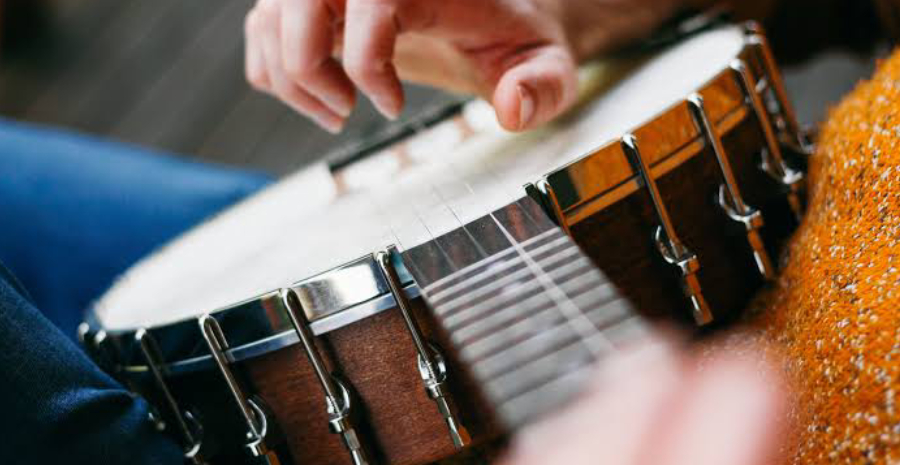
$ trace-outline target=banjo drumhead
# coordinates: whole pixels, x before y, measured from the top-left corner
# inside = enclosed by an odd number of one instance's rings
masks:
[[[396,157],[374,156],[346,169],[338,183],[325,164],[311,166],[270,187],[185,234],[129,269],[94,306],[95,317],[108,330],[123,330],[167,324],[227,307],[327,270],[393,243],[403,250],[447,232],[523,196],[523,185],[634,129],[676,103],[724,70],[743,48],[744,34],[739,27],[725,27],[700,34],[636,64],[612,62],[595,65],[581,77],[586,89],[605,82],[602,92],[586,101],[569,117],[527,134],[505,133],[496,123],[492,109],[482,101],[468,104],[462,113],[469,130],[450,120],[406,141],[400,149],[413,164],[401,170]],[[630,70],[619,78],[623,66]]]

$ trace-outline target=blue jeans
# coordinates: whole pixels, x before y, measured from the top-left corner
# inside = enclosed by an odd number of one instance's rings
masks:
[[[0,120],[0,263],[0,303],[0,463],[181,464],[179,446],[154,430],[147,418],[148,406],[98,369],[73,341],[75,329],[88,305],[104,291],[125,268],[180,232],[269,183],[266,176],[190,162],[135,147]]]

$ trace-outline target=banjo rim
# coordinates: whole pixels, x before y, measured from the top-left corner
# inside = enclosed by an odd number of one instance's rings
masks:
[[[97,314],[104,306],[97,304],[87,311],[86,321],[79,326],[78,335],[83,345],[99,360],[111,361],[118,370],[127,373],[141,373],[149,371],[136,336],[144,332],[151,334],[160,347],[161,360],[171,374],[199,371],[214,367],[214,361],[203,345],[189,342],[202,338],[196,319],[209,315],[216,317],[232,343],[225,353],[230,362],[244,360],[299,343],[299,337],[292,326],[280,297],[281,288],[206,313],[146,327],[106,328]],[[396,306],[396,301],[372,253],[295,283],[287,287],[299,296],[314,335],[325,334]],[[741,95],[736,98],[739,103],[728,108],[722,116],[714,119],[715,130],[721,134],[729,132],[752,114],[747,98]],[[540,185],[619,146],[619,139],[613,139],[549,173],[535,183]],[[391,252],[392,261],[400,276],[407,298],[412,299],[420,296],[420,290],[405,267],[399,253]],[[753,52],[751,38],[761,34],[756,27],[749,25],[742,29],[744,41],[735,59],[745,58]],[[697,154],[689,154],[674,162],[670,159],[681,149],[660,157],[651,167],[655,171],[657,166],[669,164],[668,168],[659,173],[660,177]],[[662,119],[685,104],[682,100],[663,109],[633,129],[637,131]],[[727,66],[710,79],[699,85],[696,92],[700,93],[724,79],[733,79]],[[355,284],[363,282],[366,290],[350,295],[342,292],[351,282]],[[701,135],[692,134],[684,138],[682,148],[698,141],[702,144]],[[557,202],[555,216],[566,221],[566,214]],[[759,79],[764,86],[756,89],[757,93],[769,91],[769,83]],[[729,25],[712,30],[734,29],[739,30],[740,26]],[[613,203],[632,194],[620,192]],[[107,353],[111,341],[115,348],[115,354]],[[575,208],[579,202],[568,202],[567,208]],[[256,323],[256,327],[247,328],[248,323]],[[522,198],[529,193],[523,190]],[[633,171],[631,178],[638,178]]]

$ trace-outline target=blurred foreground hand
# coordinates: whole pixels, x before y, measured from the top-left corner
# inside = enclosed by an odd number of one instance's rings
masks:
[[[526,130],[554,118],[572,104],[576,93],[576,63],[587,56],[647,34],[685,5],[699,0],[259,0],[245,20],[247,79],[255,88],[270,93],[330,131],[339,132],[355,104],[355,87],[362,91],[387,118],[396,118],[404,107],[400,78],[454,91],[476,94],[492,103],[501,126],[509,130]]]
[[[659,344],[642,348],[612,363],[599,374],[594,385],[584,397],[561,413],[527,428],[515,437],[503,465],[588,464],[617,465],[759,465],[773,463],[779,444],[779,428],[783,399],[781,384],[767,367],[757,360],[724,358],[706,360],[700,369],[696,360],[677,353],[670,346]]]

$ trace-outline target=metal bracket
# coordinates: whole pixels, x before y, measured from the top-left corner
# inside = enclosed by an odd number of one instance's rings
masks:
[[[332,433],[340,434],[354,465],[365,465],[371,463],[355,430],[351,415],[351,397],[346,387],[329,373],[318,350],[302,305],[294,290],[286,288],[280,291],[281,299],[283,304],[324,392],[329,416],[329,425]]]
[[[161,358],[157,342],[146,329],[142,328],[135,333],[135,339],[140,348],[152,376],[157,386],[162,393],[166,404],[176,422],[185,450],[184,457],[192,463],[200,465],[206,463],[199,454],[202,444],[202,427],[190,411],[182,409],[175,399],[165,380],[165,366]],[[165,427],[157,414],[154,419],[161,430]],[[193,431],[188,423],[194,426]]]
[[[231,368],[225,352],[229,346],[220,325],[214,317],[208,314],[204,314],[198,318],[198,324],[212,356],[233,396],[247,427],[246,437],[248,441],[245,446],[254,460],[261,464],[270,465],[277,465],[281,463],[276,453],[268,448],[265,442],[268,429],[268,421],[267,416],[257,401],[248,398],[243,391]]]
[[[546,178],[542,178],[537,182],[535,187],[540,194],[546,201],[541,204],[549,204],[552,211],[550,216],[556,219],[558,225],[568,237],[573,237],[568,224],[566,220],[565,215],[561,208],[558,198],[552,186]]]
[[[644,186],[651,198],[655,212],[660,224],[654,234],[654,240],[661,255],[669,263],[679,268],[682,275],[682,282],[685,295],[691,302],[693,309],[693,315],[696,323],[701,326],[712,322],[713,315],[703,295],[697,272],[701,268],[697,256],[686,247],[679,239],[673,225],[654,178],[646,161],[641,155],[636,138],[633,134],[627,134],[620,139],[622,148],[632,165],[638,172]]]
[[[776,109],[775,113],[777,126],[781,132],[785,147],[801,157],[808,158],[815,149],[807,136],[807,132],[801,128],[796,117],[796,113],[788,97],[782,76],[777,66],[770,46],[762,28],[758,23],[750,22],[745,25],[748,44],[753,47],[760,62],[765,80],[772,92]]]
[[[761,97],[756,90],[757,83],[745,62],[736,59],[730,66],[745,96],[749,100],[758,121],[766,142],[766,148],[763,154],[762,169],[774,179],[786,188],[788,203],[797,221],[801,220],[804,210],[801,195],[805,188],[805,176],[801,171],[795,170],[788,165],[783,156],[782,148],[775,133],[769,114]]]
[[[441,352],[432,344],[425,342],[422,332],[413,316],[410,304],[406,296],[397,272],[393,265],[391,257],[397,252],[393,246],[385,250],[377,252],[375,256],[377,262],[388,283],[417,351],[417,363],[424,386],[429,396],[436,404],[447,426],[454,445],[457,449],[461,449],[471,442],[468,432],[461,424],[455,411],[448,398],[448,393],[445,388],[445,384],[447,377],[447,369]]]
[[[763,224],[763,218],[759,210],[748,205],[743,198],[728,156],[718,133],[712,125],[704,105],[703,97],[698,94],[692,94],[687,100],[694,119],[706,143],[714,153],[724,181],[718,192],[718,203],[731,219],[744,225],[746,230],[747,241],[753,252],[758,271],[763,278],[770,281],[775,279],[775,271],[759,231]]]

